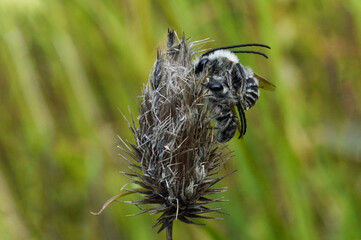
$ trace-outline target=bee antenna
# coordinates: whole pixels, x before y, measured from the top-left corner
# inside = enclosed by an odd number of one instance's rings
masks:
[[[272,48],[268,46],[269,45],[254,43],[249,43],[251,44],[246,44],[234,45],[222,47],[216,48],[209,51],[201,55],[203,56],[201,57],[206,56],[214,52],[219,50],[235,48],[240,47],[244,47],[253,46],[262,47],[270,49]]]
[[[260,52],[254,51],[230,51],[233,53],[248,53],[261,55],[268,59],[268,56],[265,54]]]

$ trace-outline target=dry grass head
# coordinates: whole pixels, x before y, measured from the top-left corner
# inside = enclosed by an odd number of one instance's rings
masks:
[[[209,113],[206,106],[202,100],[202,79],[197,79],[192,62],[194,53],[199,42],[190,42],[183,36],[180,40],[174,31],[169,31],[167,38],[167,49],[162,52],[158,52],[156,61],[147,86],[143,89],[143,99],[140,105],[137,128],[133,119],[128,123],[136,143],[124,142],[125,147],[120,147],[127,155],[122,157],[128,162],[130,171],[121,173],[134,183],[140,186],[140,189],[129,189],[124,191],[142,194],[144,198],[138,201],[129,201],[128,203],[139,205],[156,205],[145,209],[139,213],[161,214],[153,227],[160,225],[159,232],[166,228],[171,232],[173,221],[178,219],[186,223],[198,224],[190,219],[199,218],[213,218],[202,214],[212,212],[219,212],[221,208],[209,208],[207,204],[222,201],[222,198],[216,199],[208,199],[207,195],[223,192],[225,188],[211,189],[213,185],[225,176],[215,176],[220,168],[230,157],[216,141],[216,136],[210,125]]]

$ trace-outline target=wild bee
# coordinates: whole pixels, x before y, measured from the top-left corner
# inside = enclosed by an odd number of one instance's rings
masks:
[[[240,134],[239,138],[245,135],[247,126],[245,115],[244,111],[254,106],[260,94],[259,89],[274,90],[275,86],[263,78],[253,72],[249,67],[245,67],[240,63],[235,53],[251,53],[261,55],[268,58],[264,53],[254,51],[226,50],[240,47],[255,46],[269,48],[269,46],[261,44],[242,44],[213,49],[201,55],[195,64],[195,74],[203,76],[206,82],[202,83],[206,88],[206,94],[209,104],[215,115],[216,124],[215,128],[218,130],[217,137],[217,141],[221,143],[229,141],[234,135],[238,127]],[[237,107],[239,115],[239,120],[235,111],[235,106]]]

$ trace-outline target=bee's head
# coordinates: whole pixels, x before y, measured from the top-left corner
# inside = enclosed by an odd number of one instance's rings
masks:
[[[234,54],[229,51],[221,50],[220,50],[213,53],[208,56],[203,57],[196,63],[195,68],[195,73],[198,74],[204,72],[208,75],[214,75],[214,74],[218,75],[223,74],[222,72],[229,70],[234,62],[238,63],[238,59]]]
[[[224,95],[226,95],[229,89],[225,77],[213,76],[208,78],[206,78],[206,83],[203,85],[208,89],[209,89],[211,93],[219,97],[221,97]]]

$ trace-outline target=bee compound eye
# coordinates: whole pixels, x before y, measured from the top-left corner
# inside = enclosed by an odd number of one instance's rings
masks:
[[[221,91],[223,90],[223,86],[219,83],[211,79],[208,86],[210,90],[216,92]]]
[[[197,64],[195,69],[195,73],[197,74],[203,71],[205,65],[208,61],[208,58],[202,58]]]

